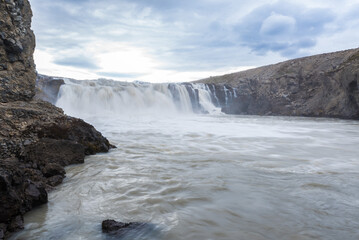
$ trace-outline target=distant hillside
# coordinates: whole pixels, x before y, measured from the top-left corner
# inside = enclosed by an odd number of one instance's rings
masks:
[[[291,60],[275,64],[235,73],[200,80],[195,82],[219,85],[228,85],[236,89],[238,96],[223,111],[227,113],[238,114],[275,115],[306,116],[335,117],[355,119],[359,119],[359,48],[336,52],[323,54]]]

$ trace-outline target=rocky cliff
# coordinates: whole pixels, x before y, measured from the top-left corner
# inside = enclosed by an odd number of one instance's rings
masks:
[[[65,175],[64,166],[75,163],[83,163],[85,155],[94,154],[98,152],[106,152],[112,147],[107,140],[92,126],[79,119],[66,116],[62,110],[49,103],[34,99],[36,73],[33,61],[33,53],[35,45],[34,36],[30,28],[31,22],[31,10],[28,0],[0,0],[0,133],[0,239],[6,238],[9,233],[23,228],[23,214],[30,210],[34,207],[47,202],[47,192],[57,185],[61,183]]]
[[[35,93],[34,88],[34,81],[36,74],[33,58],[33,53],[35,45],[35,40],[34,35],[30,27],[32,14],[29,2],[22,0],[1,0],[0,5],[0,80],[0,102],[5,102],[21,100],[31,100]]]
[[[216,89],[217,95],[223,97],[225,86],[235,89],[235,96],[226,104],[222,105],[222,111],[226,113],[233,114],[274,115],[301,116],[328,117],[335,117],[353,119],[359,119],[359,48],[343,51],[313,56],[291,60],[276,64],[222,76],[212,77],[197,81],[198,82],[205,83]]]

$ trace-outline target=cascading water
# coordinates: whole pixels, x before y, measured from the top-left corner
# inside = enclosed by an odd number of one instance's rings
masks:
[[[211,91],[216,101],[216,103],[217,105],[215,106],[220,106],[219,100],[217,96],[215,87],[216,86],[212,85],[212,90],[214,91]]]
[[[226,87],[227,86],[222,87],[224,88],[225,98],[225,104],[228,105],[228,99],[229,101],[228,93],[230,93]]]
[[[65,84],[61,86],[56,105],[66,110],[67,114],[83,117],[94,114],[98,115],[119,114],[124,115],[143,114],[172,114],[179,113],[183,114],[200,113],[220,114],[221,110],[217,96],[210,89],[206,84],[182,84],[170,83],[154,84],[139,82],[128,83],[101,79],[94,81],[79,81],[66,79]],[[213,104],[212,99],[216,99],[217,103]]]
[[[214,105],[212,101],[212,94],[207,84],[193,84],[193,88],[197,90],[198,91],[199,99],[199,103],[204,109],[207,113],[216,114],[216,113],[220,113],[221,110]]]
[[[233,87],[233,94],[234,98],[237,98],[238,97],[236,91],[235,87],[234,89]]]

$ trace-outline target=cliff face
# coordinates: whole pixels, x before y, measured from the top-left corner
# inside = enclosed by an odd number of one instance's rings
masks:
[[[36,72],[33,57],[35,42],[34,36],[30,28],[32,14],[28,0],[0,0],[0,127],[0,239],[4,239],[12,232],[23,228],[23,215],[34,207],[47,202],[47,191],[61,183],[65,176],[64,166],[75,163],[83,163],[85,155],[94,154],[98,152],[106,152],[112,147],[107,140],[92,126],[79,119],[66,116],[61,109],[56,107],[49,103],[32,99],[35,93]]]
[[[61,85],[65,84],[64,79],[60,78],[56,78],[44,75],[37,74],[36,85],[36,93],[34,97],[35,99],[42,100],[49,102],[53,104],[56,104],[57,98]]]
[[[32,14],[29,2],[26,0],[1,0],[0,5],[0,102],[5,102],[21,100],[29,100],[35,95],[34,88],[36,75],[33,57],[33,53],[35,45],[35,37],[30,27]]]
[[[232,74],[204,79],[196,82],[218,85],[224,85],[230,86],[236,89],[236,97],[226,106],[222,108],[222,112],[233,114],[276,115],[299,116],[332,117],[355,119],[359,119],[359,49],[343,51],[291,60],[284,62]]]

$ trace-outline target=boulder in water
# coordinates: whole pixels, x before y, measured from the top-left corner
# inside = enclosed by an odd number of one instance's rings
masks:
[[[115,237],[115,239],[135,239],[133,238],[140,239],[153,239],[153,237],[157,236],[159,232],[157,227],[154,224],[141,222],[132,222],[126,223],[122,222],[118,222],[114,220],[111,220],[107,219],[109,220],[104,220],[102,223],[102,232],[106,233],[113,237]]]
[[[102,231],[105,233],[118,234],[122,234],[129,230],[138,229],[146,225],[146,223],[136,222],[122,223],[124,222],[118,222],[114,220],[111,220],[107,219],[109,220],[104,220],[102,223]]]

